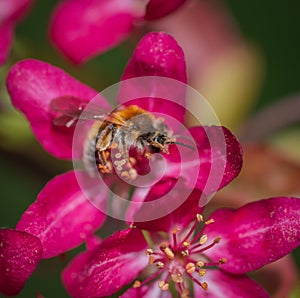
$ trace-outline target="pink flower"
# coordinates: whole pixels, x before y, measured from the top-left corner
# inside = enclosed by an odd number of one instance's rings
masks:
[[[120,43],[129,36],[140,23],[160,18],[170,13],[183,4],[187,0],[174,0],[170,1],[154,0],[67,0],[58,5],[52,17],[50,28],[50,38],[57,48],[72,61],[79,64],[84,62],[94,56],[104,52]]]
[[[7,88],[15,107],[25,114],[31,125],[33,132],[44,148],[50,153],[58,158],[67,159],[72,159],[72,140],[74,132],[74,127],[64,127],[53,124],[60,114],[51,108],[52,102],[58,99],[63,99],[67,106],[68,101],[72,102],[74,98],[86,104],[97,95],[96,91],[72,78],[62,70],[49,64],[35,60],[25,60],[16,64],[10,71],[7,78]],[[229,130],[219,127],[211,127],[196,127],[188,129],[190,134],[194,139],[199,155],[200,165],[199,169],[191,164],[181,171],[187,182],[192,180],[190,174],[194,170],[198,174],[195,178],[196,182],[196,187],[203,190],[214,166],[221,174],[221,179],[208,192],[213,192],[229,183],[240,172],[242,161],[241,147]],[[122,80],[137,77],[151,76],[148,83],[153,90],[163,87],[155,77],[167,77],[186,84],[186,73],[184,56],[182,50],[171,36],[163,33],[149,33],[139,43],[123,74]],[[124,98],[128,95],[135,95],[135,91],[140,89],[135,85],[126,89],[118,99],[121,104],[129,106],[134,104],[150,113],[157,112],[170,116],[182,123],[184,119],[185,106],[184,90],[175,90],[178,99],[177,103],[167,100],[150,97],[138,99],[125,103]],[[178,154],[175,146],[170,146],[170,155],[166,157],[168,159],[170,175],[178,179]],[[83,146],[86,134],[79,141],[79,149],[75,152],[76,158],[83,158]],[[104,98],[98,95],[98,104],[103,108],[109,109],[109,105]],[[217,139],[220,134],[223,138],[225,144],[219,144]],[[192,150],[184,148],[188,159]],[[221,150],[221,145],[225,145],[225,150]],[[211,142],[210,137],[216,141]],[[126,81],[122,81],[126,85]]]
[[[60,69],[47,63],[31,59],[18,62],[10,71],[7,78],[7,88],[14,106],[24,114],[30,122],[33,132],[41,144],[50,154],[62,159],[72,159],[72,142],[74,127],[66,127],[54,124],[60,114],[52,108],[52,102],[58,99],[65,100],[66,104],[76,99],[85,104],[97,95],[96,91],[73,78]],[[101,212],[90,203],[77,181],[77,177],[81,172],[76,170],[58,176],[51,180],[40,193],[36,201],[26,210],[15,228],[39,240],[42,246],[42,251],[34,263],[35,265],[40,258],[49,258],[62,253],[88,240],[101,225],[105,217]],[[196,179],[196,188],[202,190],[205,186],[207,180],[214,165],[220,171],[222,179],[208,192],[213,192],[229,183],[239,172],[242,164],[242,155],[239,143],[229,130],[222,127],[214,126],[210,127],[194,127],[189,130],[195,141],[199,156],[201,170],[193,174]],[[151,76],[150,85],[154,90],[161,86],[155,84],[157,77],[166,77],[186,83],[185,62],[183,52],[172,37],[163,33],[151,33],[144,37],[137,47],[123,75],[124,79],[143,76]],[[178,180],[182,183],[182,189],[188,188],[194,164],[189,164],[180,177],[176,176],[177,156],[176,146],[170,146],[170,154],[167,158],[170,169],[156,186],[142,189],[138,187],[134,195],[133,201],[147,201],[165,194],[171,185]],[[164,101],[159,98],[146,97],[139,100],[133,102],[149,112],[159,112],[170,115],[182,123],[184,119],[184,96],[179,92],[180,97],[178,103]],[[224,138],[226,150],[222,152],[218,143],[209,144],[208,135],[217,136],[221,133]],[[100,204],[107,202],[109,196],[107,190],[100,185],[97,194],[100,199]],[[128,209],[126,217],[130,220],[143,213],[144,209]],[[75,153],[75,158],[82,159],[85,134],[79,141],[79,149]],[[15,266],[21,266],[25,272],[32,272],[33,266],[28,268],[21,263],[22,255],[17,254]],[[118,183],[118,191],[122,191],[122,185],[115,174],[108,177],[104,175],[109,183]],[[199,190],[194,190],[186,202],[199,200]],[[104,98],[98,95],[97,99],[102,108],[109,108],[108,104]],[[9,291],[8,282],[1,286],[0,290],[5,293]],[[17,252],[18,244],[13,241],[9,243]],[[7,278],[12,282],[16,279],[13,274]],[[20,282],[24,283],[29,274],[25,274]],[[11,270],[9,261],[3,268]],[[128,188],[125,184],[125,193],[129,195]],[[121,95],[128,95],[128,88]],[[24,247],[24,254],[31,252]],[[125,105],[122,98],[117,98]]]
[[[2,65],[6,60],[12,43],[14,27],[23,17],[26,13],[32,4],[33,0],[2,0],[0,4],[0,37],[1,35],[0,44],[0,65]]]
[[[137,228],[131,228],[116,233],[109,237],[94,249],[83,253],[76,257],[63,272],[62,279],[69,294],[73,297],[106,297],[120,291],[127,285],[135,280],[131,287],[120,297],[172,297],[171,292],[177,292],[182,297],[190,297],[192,292],[194,297],[251,297],[269,297],[262,287],[248,277],[246,273],[257,269],[269,263],[276,261],[296,248],[300,243],[300,199],[292,198],[278,197],[250,203],[236,210],[230,209],[220,209],[216,211],[205,221],[199,213],[196,216],[193,199],[184,207],[190,207],[190,219],[186,218],[186,208],[179,208],[176,212],[165,218],[165,228],[162,229],[161,220],[158,226],[154,220],[149,226],[151,230],[145,239],[141,230]],[[178,222],[182,215],[185,219]],[[204,210],[198,207],[199,212]],[[198,225],[202,226],[199,231]],[[195,219],[191,220],[193,214]]]

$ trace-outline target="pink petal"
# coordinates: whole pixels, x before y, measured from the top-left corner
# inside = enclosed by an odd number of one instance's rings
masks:
[[[76,257],[62,273],[62,280],[69,294],[73,297],[79,298],[100,297],[104,297],[109,296],[118,291],[125,285],[129,283],[147,266],[148,260],[145,251],[147,244],[140,230],[136,229],[129,229],[117,232],[105,240],[96,248],[92,251],[86,252]]]
[[[244,275],[233,275],[223,272],[220,270],[207,270],[204,278],[201,278],[201,282],[206,282],[208,285],[208,290],[204,291],[199,285],[194,284],[194,292],[195,298],[205,297],[216,298],[231,297],[254,298],[265,298],[270,297],[261,286],[251,279]]]
[[[142,108],[150,112],[161,112],[173,117],[183,123],[184,114],[186,84],[187,80],[186,73],[186,65],[183,51],[172,36],[162,32],[152,32],[144,36],[137,46],[126,68],[122,77],[123,82],[119,98],[119,102],[126,105],[137,104]],[[136,77],[137,79],[125,81]],[[126,101],[133,99],[130,103]],[[164,79],[169,77],[169,80]]]
[[[42,251],[42,245],[38,238],[25,232],[8,229],[0,229],[0,292],[6,295],[11,296],[17,295],[22,289],[26,281],[35,269],[41,257]]]
[[[1,35],[0,42],[0,66],[6,62],[12,42],[13,36],[13,27],[11,24],[7,24],[5,25],[0,26],[0,37]]]
[[[186,0],[150,0],[147,6],[145,18],[147,20],[154,20],[165,16],[169,14],[181,6]]]
[[[18,109],[25,114],[31,125],[33,131],[39,141],[48,152],[59,158],[72,159],[72,141],[74,128],[69,128],[53,125],[53,119],[57,116],[50,107],[50,104],[53,99],[62,97],[69,98],[75,97],[87,103],[97,95],[96,91],[81,83],[60,69],[47,63],[32,59],[28,59],[15,64],[10,71],[7,78],[7,88],[12,100],[13,105]],[[107,102],[103,99],[103,108],[108,108]]]
[[[145,12],[145,1],[136,0],[69,0],[58,5],[53,15],[50,27],[50,37],[53,43],[71,60],[76,63],[82,63],[96,55],[102,53],[115,46],[125,39],[131,33],[134,28],[134,24],[135,20],[142,17]]]
[[[185,178],[190,188],[198,188],[206,195],[210,195],[225,186],[235,178],[240,172],[242,164],[242,151],[241,146],[235,136],[225,127],[211,126],[204,126],[200,127],[194,127],[189,129],[191,136],[194,140],[195,144],[197,150],[192,151],[190,148],[180,147],[180,152],[183,158],[179,157],[179,152],[175,146],[169,146],[170,155],[166,156],[170,165],[166,172],[171,176],[175,177],[179,174]],[[204,200],[200,202],[202,206],[208,203]],[[197,156],[195,159],[195,153]]]
[[[0,24],[5,23],[11,22],[13,23],[17,22],[20,18],[22,18],[24,14],[28,11],[29,7],[33,4],[33,0],[2,0],[0,4]]]
[[[29,0],[2,0],[0,4],[0,34],[1,38],[0,39],[0,66],[6,62],[12,42],[13,38],[14,28],[16,24],[24,15],[32,5],[33,1]]]
[[[23,215],[17,225],[17,229],[27,232],[39,238],[43,246],[43,258],[49,258],[55,256],[79,245],[83,242],[103,223],[105,216],[87,200],[79,186],[74,172],[69,172],[56,177],[49,182],[39,194],[36,201],[31,205]],[[106,198],[106,193],[103,193],[103,197]]]
[[[236,210],[228,209],[219,209],[210,216],[215,220],[215,223],[205,227],[204,233],[211,239],[221,236],[221,241],[213,248],[208,250],[206,254],[215,261],[223,257],[227,259],[227,263],[221,266],[225,271],[236,273],[243,273],[258,269],[264,265],[280,259],[297,247],[300,243],[300,199],[280,197],[250,203]]]

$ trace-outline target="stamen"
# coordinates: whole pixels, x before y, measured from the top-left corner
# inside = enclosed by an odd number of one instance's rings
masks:
[[[132,287],[134,288],[138,288],[141,287],[141,282],[137,280],[135,280]]]
[[[176,235],[180,230],[177,226],[176,228],[172,230],[173,244],[176,249],[177,246],[177,235]]]
[[[202,235],[199,241],[200,246],[201,245],[205,244],[208,240],[208,236],[205,234],[203,235]]]
[[[224,264],[228,261],[227,260],[226,258],[222,258],[219,260],[219,264]]]
[[[182,243],[186,242],[188,239],[192,234],[195,230],[198,224],[203,221],[203,216],[199,214],[197,214],[196,217],[197,220],[196,220],[188,233],[184,238],[181,243],[182,246]]]
[[[194,250],[197,248],[203,245],[201,243],[193,247],[190,251],[191,253],[191,250],[193,254],[198,253],[200,253],[209,249],[213,247],[214,245],[219,243],[221,239],[222,238],[219,237],[215,238],[213,242],[209,245],[201,249],[197,250]]]
[[[149,262],[148,260],[149,265],[150,265],[154,264],[155,260],[155,257],[153,256],[149,256]]]
[[[202,282],[201,285],[201,286],[206,292],[208,289],[208,284],[206,282]]]
[[[168,258],[169,259],[171,260],[174,259],[175,256],[172,250],[164,243],[163,243],[160,248],[161,248],[161,249]]]
[[[147,249],[146,251],[146,255],[149,256],[153,254],[153,250],[151,249]]]
[[[206,221],[205,220],[205,225],[208,225],[215,222],[214,219],[210,218],[212,219],[210,219]]]
[[[183,278],[181,274],[179,273],[175,274],[171,274],[171,279],[176,283],[183,283]]]
[[[197,214],[196,217],[198,221],[199,222],[203,222],[203,216],[201,214]]]
[[[185,269],[186,272],[190,274],[194,273],[196,269],[196,267],[194,263],[190,262],[191,263],[186,264]]]
[[[159,269],[163,269],[164,267],[164,263],[160,261],[159,260],[156,264],[156,267]]]
[[[184,243],[183,241],[183,246],[186,247],[188,247],[190,244],[190,242],[186,241]]]
[[[205,265],[205,262],[201,260],[198,260],[196,263],[197,266],[201,268],[202,267]]]
[[[184,257],[185,257],[189,255],[189,250],[183,250],[185,251],[181,251],[181,255]]]
[[[200,269],[198,272],[201,277],[205,276],[206,273],[206,269]]]
[[[158,282],[158,287],[163,291],[167,291],[169,288],[169,284],[167,283],[163,280],[162,280]]]

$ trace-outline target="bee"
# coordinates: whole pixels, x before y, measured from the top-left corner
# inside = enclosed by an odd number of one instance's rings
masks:
[[[138,174],[134,168],[137,159],[129,156],[129,151],[134,148],[137,153],[149,159],[153,153],[164,153],[169,154],[168,146],[172,144],[177,144],[189,147],[191,146],[176,141],[176,138],[172,137],[172,131],[164,123],[164,118],[157,118],[151,113],[135,105],[131,105],[126,107],[122,106],[115,110],[109,113],[103,111],[97,107],[94,107],[90,110],[85,109],[87,104],[77,98],[73,97],[63,98],[63,97],[52,100],[51,105],[52,110],[60,114],[53,120],[53,125],[62,126],[69,128],[75,126],[78,119],[95,120],[89,131],[85,143],[83,153],[83,161],[87,169],[91,172],[95,167],[95,161],[97,166],[98,171],[103,174],[109,174],[113,173],[113,163],[124,178],[134,180]],[[114,151],[113,159],[111,155]],[[89,103],[88,108],[91,108]]]

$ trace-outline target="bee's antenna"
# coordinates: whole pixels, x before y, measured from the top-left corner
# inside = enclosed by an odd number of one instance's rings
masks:
[[[188,148],[192,150],[196,150],[195,149],[194,147],[184,143],[175,141],[168,141],[170,142],[166,142],[166,144],[174,144],[182,146]]]

